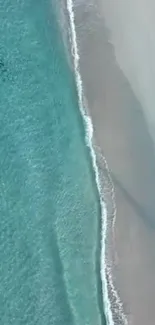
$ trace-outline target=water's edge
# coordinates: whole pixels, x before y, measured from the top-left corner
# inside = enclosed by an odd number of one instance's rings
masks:
[[[100,221],[98,223],[98,230],[99,234],[98,239],[98,248],[96,252],[96,270],[98,275],[97,279],[98,299],[99,306],[101,314],[101,320],[103,325],[105,320],[106,317],[107,325],[114,325],[113,317],[112,315],[109,297],[108,296],[108,285],[106,277],[105,250],[105,246],[107,227],[107,214],[106,205],[103,198],[101,182],[100,181],[96,155],[93,144],[94,142],[93,125],[90,117],[87,110],[86,103],[84,96],[83,89],[83,85],[80,72],[79,59],[79,55],[77,45],[76,33],[75,24],[74,19],[75,21],[74,13],[73,4],[72,0],[67,0],[66,4],[69,18],[70,32],[71,50],[73,58],[73,63],[77,88],[78,99],[80,112],[82,116],[84,124],[85,130],[85,138],[86,144],[89,148],[92,160],[93,169],[95,174],[95,179],[99,196],[100,201],[101,215]],[[104,317],[104,310],[105,312],[105,318]]]
[[[97,283],[98,301],[101,317],[102,324],[105,324],[105,318],[107,325],[115,325],[119,320],[119,324],[127,325],[127,320],[123,310],[123,304],[122,304],[116,289],[114,286],[112,277],[111,266],[112,260],[109,259],[109,244],[112,240],[112,236],[116,215],[116,209],[114,188],[107,162],[103,154],[100,149],[96,144],[91,116],[89,112],[89,108],[87,106],[87,101],[84,92],[84,87],[80,71],[80,59],[77,41],[75,18],[76,13],[74,12],[74,8],[72,0],[66,0],[66,2],[69,17],[70,35],[70,39],[76,83],[79,102],[79,107],[83,120],[86,134],[85,138],[86,144],[89,148],[92,161],[92,165],[95,176],[96,185],[99,196],[101,218],[98,222],[98,234],[96,252],[96,267]],[[106,187],[110,188],[110,192],[106,193]]]

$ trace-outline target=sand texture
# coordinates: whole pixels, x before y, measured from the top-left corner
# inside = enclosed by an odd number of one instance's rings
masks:
[[[154,144],[148,131],[148,127],[144,117],[142,109],[129,84],[120,69],[116,61],[113,47],[109,42],[109,33],[105,27],[102,12],[99,8],[99,3],[96,2],[96,7],[82,3],[76,7],[76,21],[81,61],[80,59],[81,72],[84,84],[86,97],[93,122],[96,140],[107,160],[111,173],[115,189],[115,195],[117,211],[116,220],[114,231],[114,245],[113,276],[116,286],[124,305],[124,309],[128,318],[129,324],[134,325],[155,325],[155,165]]]

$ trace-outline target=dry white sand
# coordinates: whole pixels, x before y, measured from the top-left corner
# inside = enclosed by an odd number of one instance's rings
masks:
[[[129,324],[134,325],[155,325],[155,165],[154,144],[148,131],[148,127],[142,112],[142,109],[131,88],[128,82],[119,68],[116,62],[113,46],[108,43],[109,36],[104,24],[102,11],[94,10],[93,0],[91,7],[85,2],[81,3],[76,9],[76,20],[81,58],[81,72],[86,92],[88,103],[94,126],[96,140],[104,153],[109,165],[115,188],[117,212],[115,227],[115,258],[113,266],[113,274],[117,288],[124,305],[125,312],[127,313]],[[96,3],[96,8],[100,5]]]

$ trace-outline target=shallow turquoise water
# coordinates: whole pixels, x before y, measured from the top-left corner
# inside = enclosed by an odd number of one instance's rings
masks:
[[[77,101],[77,96],[74,77],[68,65],[54,8],[54,2],[47,0],[0,0],[0,60],[1,64],[0,79],[0,261],[0,314],[1,324],[8,325],[37,324],[41,325],[52,324],[85,324],[100,325],[100,311],[98,300],[96,268],[97,230],[100,211],[89,154],[84,142],[84,131]]]

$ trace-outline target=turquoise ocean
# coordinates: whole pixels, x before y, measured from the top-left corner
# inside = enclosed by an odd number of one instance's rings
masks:
[[[105,324],[103,296],[100,274],[100,229],[101,209],[90,152],[85,140],[85,127],[80,111],[75,76],[67,58],[62,32],[58,19],[58,3],[53,0],[0,0],[0,155],[0,325],[96,325]]]

